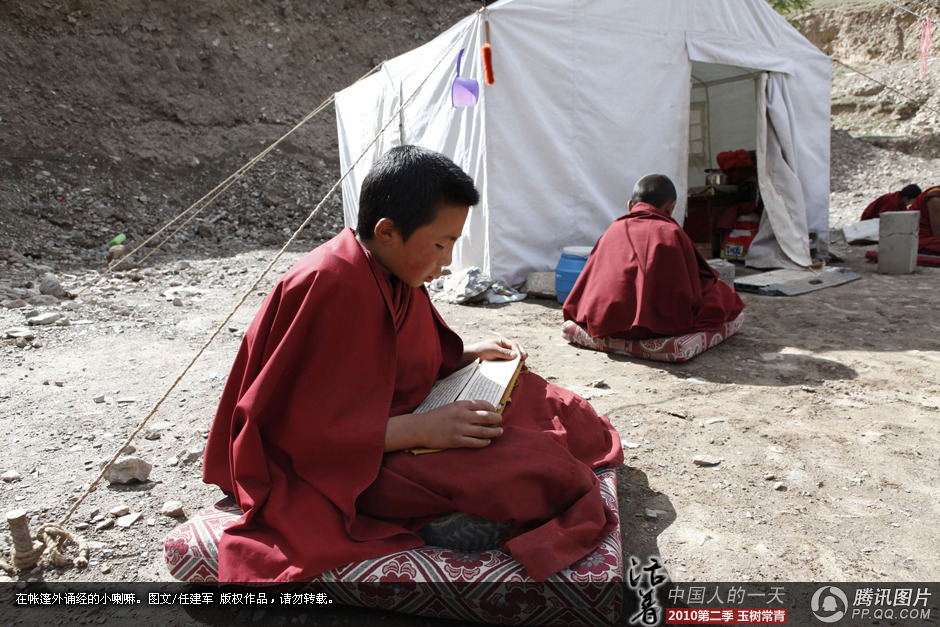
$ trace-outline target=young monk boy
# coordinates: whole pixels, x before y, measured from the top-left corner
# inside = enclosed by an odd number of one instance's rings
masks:
[[[635,185],[627,214],[616,220],[597,242],[563,307],[564,319],[580,323],[595,338],[641,339],[659,336],[675,336],[693,332],[719,330],[726,321],[735,319],[744,308],[744,303],[732,288],[718,278],[717,274],[697,250],[690,238],[671,217],[677,198],[675,187],[669,178],[663,175],[649,175],[640,179]]]
[[[860,218],[861,221],[877,218],[883,213],[887,212],[902,211],[907,211],[911,204],[922,192],[921,188],[915,184],[910,184],[898,191],[880,196],[870,203],[863,212]]]
[[[449,263],[469,210],[480,198],[471,179],[447,157],[420,147],[393,148],[376,163],[362,184],[357,230],[347,229],[303,258],[274,286],[246,333],[224,391],[207,444],[203,477],[234,496],[245,515],[223,533],[219,548],[220,581],[301,581],[344,564],[424,545],[416,532],[437,515],[457,511],[509,525],[500,545],[540,581],[587,555],[610,533],[616,522],[602,500],[594,468],[619,466],[623,458],[619,438],[606,418],[599,417],[585,400],[530,373],[523,373],[502,416],[484,401],[458,401],[423,414],[410,413],[429,393],[434,381],[477,358],[488,360],[527,356],[518,344],[502,338],[466,346],[438,315],[424,286]],[[440,452],[418,455],[403,450],[413,447],[438,448]]]

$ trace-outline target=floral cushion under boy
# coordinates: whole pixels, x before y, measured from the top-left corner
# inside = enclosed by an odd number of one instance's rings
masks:
[[[310,582],[311,589],[325,590],[339,603],[427,616],[501,624],[574,626],[579,625],[612,625],[619,618],[623,604],[623,564],[619,523],[611,533],[594,551],[543,583],[532,582],[520,564],[499,549],[470,552],[427,546],[349,564],[322,574]],[[193,583],[218,583],[218,543],[224,529],[233,524],[242,514],[233,499],[223,499],[173,530],[166,539],[164,555],[169,573],[177,580]],[[604,501],[619,520],[615,470],[601,468],[597,472]]]
[[[664,362],[681,362],[686,361],[715,346],[739,331],[743,325],[744,315],[742,311],[735,319],[725,322],[721,329],[709,332],[703,331],[678,336],[660,337],[638,340],[628,340],[606,337],[592,337],[584,327],[572,321],[565,321],[562,328],[562,336],[569,342],[591,349],[633,357]]]

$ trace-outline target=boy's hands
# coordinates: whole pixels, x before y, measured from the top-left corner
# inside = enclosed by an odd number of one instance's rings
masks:
[[[454,402],[422,414],[406,414],[389,418],[387,425],[384,450],[388,452],[420,447],[435,449],[443,449],[467,447],[472,448],[481,448],[489,445],[492,438],[499,437],[503,431],[499,425],[503,419],[491,404],[483,400]],[[524,362],[528,354],[517,342],[504,338],[496,338],[466,346],[459,367],[465,366],[476,359],[485,361],[515,359],[518,354]]]
[[[479,357],[482,361],[497,360],[512,360],[519,354],[523,363],[527,358],[527,353],[517,342],[504,338],[497,338],[486,340],[469,346],[465,346],[463,357],[461,360],[461,366],[468,364]]]
[[[459,448],[463,447],[480,448],[487,446],[492,438],[499,437],[503,431],[499,426],[503,417],[494,411],[493,405],[484,401],[476,400],[454,402],[422,414],[409,414],[391,417],[388,422],[385,441],[385,451],[388,452],[417,447],[437,449]]]

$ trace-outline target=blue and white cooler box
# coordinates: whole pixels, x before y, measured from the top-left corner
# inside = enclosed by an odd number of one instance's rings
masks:
[[[561,257],[555,269],[555,284],[558,302],[564,303],[584,267],[593,247],[589,246],[569,246],[563,248]]]

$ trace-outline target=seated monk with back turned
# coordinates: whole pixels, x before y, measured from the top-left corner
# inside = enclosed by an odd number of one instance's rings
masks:
[[[915,184],[911,184],[898,191],[880,196],[867,206],[861,216],[860,221],[878,218],[881,214],[886,212],[903,211],[909,210],[911,204],[922,192],[921,188]]]
[[[521,346],[503,338],[467,345],[443,321],[423,287],[448,265],[471,206],[480,200],[472,179],[447,157],[413,145],[392,149],[376,162],[362,184],[357,230],[347,229],[303,257],[272,288],[246,333],[222,396],[206,447],[202,477],[235,497],[244,515],[223,532],[219,545],[219,579],[223,582],[298,582],[346,564],[424,545],[419,532],[435,517],[457,511],[506,526],[499,546],[523,565],[531,578],[541,581],[592,552],[616,527],[615,515],[605,506],[595,468],[618,466],[624,460],[618,435],[606,418],[597,415],[585,400],[527,371],[520,374],[509,405],[501,415],[486,401],[456,401],[424,413],[413,413],[438,379],[475,360],[526,358]],[[418,455],[406,451],[417,446],[444,450]]]
[[[929,188],[918,196],[910,205],[909,210],[920,212],[919,233],[919,248],[918,253],[922,255],[940,255],[940,186]]]
[[[597,242],[563,307],[564,319],[578,322],[595,338],[641,339],[660,336],[675,336],[693,332],[719,330],[726,321],[735,319],[744,308],[744,303],[733,289],[722,281],[695,247],[689,236],[671,217],[677,198],[675,187],[669,178],[663,175],[648,175],[639,180],[634,188],[628,213],[615,221]]]

